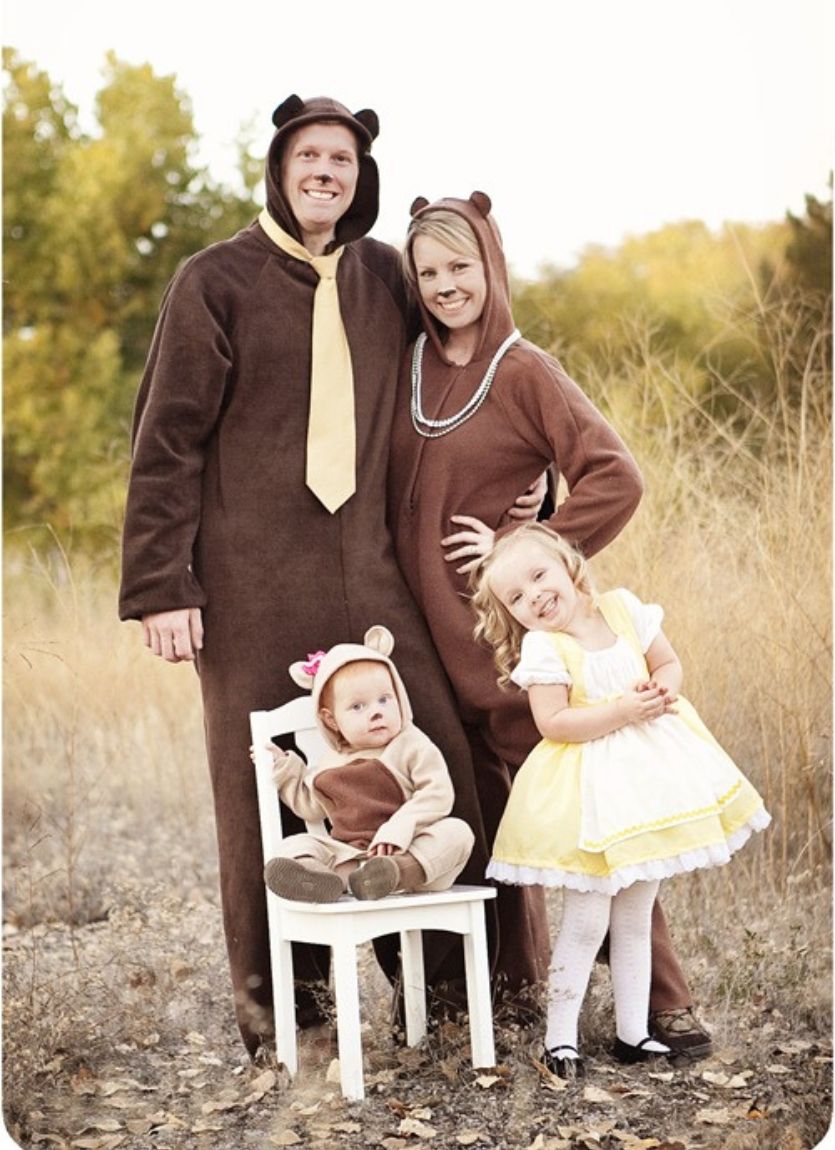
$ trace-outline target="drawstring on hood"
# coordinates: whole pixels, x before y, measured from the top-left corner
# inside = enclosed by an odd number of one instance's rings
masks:
[[[314,97],[305,101],[296,95],[291,95],[277,107],[272,117],[276,130],[269,147],[266,164],[266,191],[267,209],[274,220],[299,243],[303,242],[299,226],[284,196],[281,179],[282,159],[288,139],[300,128],[312,123],[337,122],[349,128],[357,138],[359,171],[355,196],[348,210],[337,223],[334,240],[326,246],[325,254],[368,233],[376,220],[379,208],[379,176],[376,164],[370,154],[371,145],[379,131],[378,116],[368,108],[353,114],[339,102],[327,97]]]

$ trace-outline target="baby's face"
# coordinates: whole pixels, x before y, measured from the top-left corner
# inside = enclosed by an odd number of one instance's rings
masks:
[[[360,665],[349,665],[337,673],[333,685],[332,707],[334,720],[344,740],[353,748],[380,748],[385,746],[402,730],[402,716],[390,672],[385,665],[371,662]]]

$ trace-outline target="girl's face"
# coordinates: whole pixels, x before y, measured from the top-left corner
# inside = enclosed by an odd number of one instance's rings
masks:
[[[413,242],[412,253],[420,296],[430,313],[447,328],[460,334],[478,324],[486,301],[487,288],[483,260],[455,251],[428,235],[418,235]]]
[[[518,623],[527,631],[571,631],[571,626],[581,602],[581,597],[562,561],[534,539],[523,539],[496,562],[489,573],[489,588]]]

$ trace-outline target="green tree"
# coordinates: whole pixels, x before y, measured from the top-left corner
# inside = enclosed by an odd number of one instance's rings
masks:
[[[86,136],[78,130],[75,111],[45,74],[10,50],[3,56],[9,79],[4,110],[5,224],[7,281],[5,319],[5,517],[10,528],[44,521],[54,528],[98,539],[118,531],[127,469],[128,430],[135,393],[163,290],[181,259],[238,229],[255,214],[250,185],[242,194],[217,184],[193,161],[197,142],[189,102],[171,76],[157,77],[148,65],[133,66],[107,55],[105,81],[96,101],[97,132]]]

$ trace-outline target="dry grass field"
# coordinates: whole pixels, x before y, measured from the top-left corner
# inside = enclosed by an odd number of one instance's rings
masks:
[[[716,1045],[713,1059],[684,1068],[619,1068],[610,1060],[611,1002],[605,968],[597,968],[582,1025],[590,1066],[585,1082],[564,1088],[541,1074],[531,1057],[540,1035],[537,1018],[497,1018],[498,1067],[485,1075],[468,1069],[465,1032],[450,1022],[434,1028],[424,1048],[408,1052],[388,1025],[385,990],[370,958],[367,965],[369,1099],[362,1105],[344,1104],[332,1079],[330,1032],[306,1035],[302,1078],[292,1086],[280,1067],[246,1065],[233,1022],[220,923],[213,824],[196,678],[191,668],[160,665],[142,648],[137,628],[116,622],[114,576],[58,549],[8,549],[5,585],[4,990],[4,1107],[7,1130],[24,1147],[136,1148],[361,1147],[475,1146],[478,1150],[697,1150],[808,1150],[825,1135],[831,1114],[831,466],[824,384],[810,371],[790,403],[784,396],[732,426],[685,407],[665,427],[657,409],[678,396],[676,379],[644,362],[623,375],[609,403],[642,467],[648,492],[637,517],[594,567],[600,586],[623,584],[666,606],[666,628],[685,664],[685,692],[766,799],[774,824],[725,869],[682,877],[665,884],[664,900],[677,945]]]

